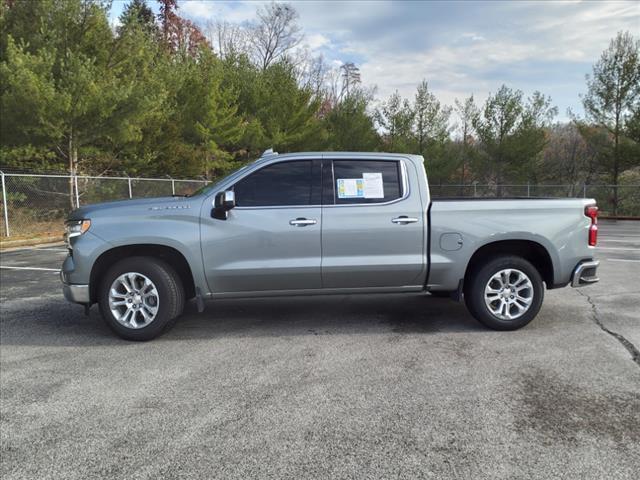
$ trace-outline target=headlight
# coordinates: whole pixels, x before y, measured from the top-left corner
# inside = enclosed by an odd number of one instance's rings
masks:
[[[69,240],[71,238],[79,236],[83,234],[90,228],[91,221],[87,219],[85,220],[73,220],[65,222],[65,235],[68,246],[70,247]]]

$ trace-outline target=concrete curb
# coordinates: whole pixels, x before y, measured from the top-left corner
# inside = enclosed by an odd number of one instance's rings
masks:
[[[15,248],[22,247],[28,247],[51,246],[55,244],[62,244],[63,240],[62,235],[54,235],[56,236],[41,237],[25,239],[7,240],[4,239],[0,241],[0,251],[9,251]]]

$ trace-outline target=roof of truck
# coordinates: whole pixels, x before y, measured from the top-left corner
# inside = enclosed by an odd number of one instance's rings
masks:
[[[383,158],[408,158],[421,158],[421,155],[398,153],[376,152],[360,152],[338,151],[327,151],[305,152],[295,152],[280,154],[270,149],[263,153],[260,159],[270,158],[276,155],[278,158],[297,157],[302,157],[306,156],[311,157],[323,157],[327,158],[346,157],[356,160],[360,159]]]

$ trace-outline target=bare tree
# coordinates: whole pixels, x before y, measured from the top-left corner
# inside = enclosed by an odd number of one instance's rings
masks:
[[[282,57],[299,45],[303,37],[301,29],[297,23],[298,14],[294,7],[287,3],[279,3],[273,2],[259,8],[257,13],[258,21],[251,29],[250,41],[253,48],[256,63],[264,70],[275,61]]]
[[[342,87],[340,95],[340,99],[344,98],[349,96],[351,90],[357,85],[361,83],[361,77],[359,69],[353,62],[348,62],[343,64],[340,68],[342,80]]]
[[[304,89],[311,91],[315,97],[325,97],[326,86],[329,70],[328,66],[325,61],[323,55],[313,56],[306,47],[298,52],[297,58],[294,62],[298,84]]]
[[[222,58],[243,54],[249,54],[251,50],[250,37],[246,25],[235,24],[225,21],[216,21],[218,22],[207,21],[205,28],[207,38],[215,53]]]
[[[590,183],[598,171],[597,150],[592,143],[586,141],[575,122],[566,124],[556,124],[547,131],[548,140],[543,153],[541,164],[543,175],[543,180],[549,180],[557,182],[570,184],[569,190],[564,193],[571,196],[579,192],[581,184]]]

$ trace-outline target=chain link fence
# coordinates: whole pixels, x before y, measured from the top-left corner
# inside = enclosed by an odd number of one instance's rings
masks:
[[[70,211],[79,206],[119,199],[181,195],[189,194],[206,184],[207,180],[190,180],[117,177],[68,176],[62,175],[6,174],[0,172],[2,183],[2,201],[0,205],[2,222],[1,236],[14,238],[56,236],[62,235],[64,221]],[[613,209],[614,190],[618,190],[618,216],[640,217],[640,185],[561,185],[503,185],[499,187],[484,184],[456,185],[430,185],[433,198],[458,196],[465,197],[484,197],[509,196],[528,197],[595,198],[603,215],[611,214]]]
[[[2,184],[2,197],[0,216],[2,220],[1,237],[17,238],[58,236],[63,233],[64,221],[70,211],[84,205],[129,198],[153,197],[190,194],[209,182],[204,180],[153,179],[145,178],[17,174],[0,173]]]

